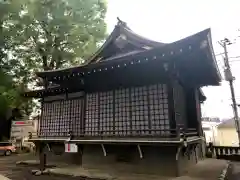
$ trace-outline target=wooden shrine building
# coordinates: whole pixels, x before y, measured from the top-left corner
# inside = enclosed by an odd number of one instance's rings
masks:
[[[201,124],[201,117],[200,104],[205,98],[200,87],[212,85],[218,85],[221,79],[212,46],[210,28],[175,42],[166,44],[153,41],[137,35],[123,22],[119,20],[113,31],[99,50],[82,65],[64,69],[40,72],[36,75],[49,85],[41,90],[25,92],[24,97],[41,99],[42,106],[38,132],[38,136],[30,138],[37,143],[41,154],[46,154],[47,158],[54,158],[62,161],[72,159],[84,167],[110,168],[141,173],[180,175],[192,164],[196,163],[204,155],[202,146],[203,136]],[[77,145],[77,153],[66,153],[64,148],[66,143]]]

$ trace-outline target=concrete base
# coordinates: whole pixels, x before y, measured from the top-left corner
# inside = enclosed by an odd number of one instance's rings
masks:
[[[85,145],[83,151],[78,153],[67,153],[63,152],[57,155],[53,151],[49,151],[46,147],[44,151],[46,153],[48,162],[56,162],[59,164],[75,164],[82,165],[83,168],[92,169],[97,169],[110,172],[123,173],[136,173],[167,176],[179,176],[185,173],[188,168],[193,165],[197,163],[200,155],[193,150],[187,153],[182,148],[179,152],[179,156],[176,158],[177,148],[179,147],[173,146],[140,146],[140,150],[136,145],[127,146],[119,145],[105,145],[104,147],[106,155],[101,145]],[[59,146],[58,148],[63,148]]]
[[[141,148],[143,155],[141,159],[137,147],[137,146],[128,147],[120,146],[106,146],[107,156],[105,157],[102,149],[100,145],[91,145],[85,146],[83,155],[82,164],[83,168],[88,168],[101,169],[105,171],[107,170],[111,172],[134,173],[168,176],[178,176],[184,173],[188,168],[190,166],[197,163],[196,158],[194,153],[191,153],[188,157],[181,152],[180,153],[178,162],[176,158],[177,147],[172,147],[150,146],[142,146]],[[121,154],[119,150],[122,152]]]
[[[57,155],[52,151],[47,148],[44,149],[44,153],[46,153],[48,162],[55,162],[58,164],[67,164],[71,165],[76,164],[86,169],[97,169],[106,172],[112,172],[115,174],[127,173],[144,174],[176,177],[185,174],[188,169],[199,161],[201,154],[199,148],[193,149],[186,153],[185,149],[180,149],[178,158],[176,155],[178,151],[178,146],[140,146],[140,150],[136,145],[104,145],[104,151],[102,145],[85,145],[83,149],[78,153],[64,153],[64,145],[61,146],[55,147],[55,151],[57,148],[59,152],[63,151]]]
[[[44,149],[44,153],[45,153],[47,157],[47,161],[50,162],[56,162],[58,164],[70,164],[81,165],[82,163],[82,152],[80,151],[77,153],[65,153],[64,144],[62,143],[61,145],[55,146],[54,146],[50,148],[46,146]]]

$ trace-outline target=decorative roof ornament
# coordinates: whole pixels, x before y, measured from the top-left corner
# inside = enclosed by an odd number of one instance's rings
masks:
[[[117,23],[118,26],[122,26],[127,27],[127,23],[123,21],[118,17],[117,18],[118,22]]]

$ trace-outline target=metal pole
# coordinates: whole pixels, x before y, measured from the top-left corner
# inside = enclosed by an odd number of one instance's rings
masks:
[[[222,45],[224,49],[225,58],[224,59],[225,70],[224,71],[225,75],[225,79],[230,82],[229,83],[231,93],[232,101],[233,104],[232,105],[234,116],[235,124],[238,137],[239,145],[240,147],[240,134],[239,121],[237,105],[236,101],[234,88],[233,84],[234,78],[232,75],[231,68],[230,69],[228,54],[227,49],[227,45],[231,44],[229,40],[225,38],[220,45]]]

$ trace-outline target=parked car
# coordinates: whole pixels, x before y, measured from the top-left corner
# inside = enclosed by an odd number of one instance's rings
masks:
[[[0,142],[0,154],[7,156],[10,156],[11,154],[16,152],[16,149],[14,145],[10,142]]]

